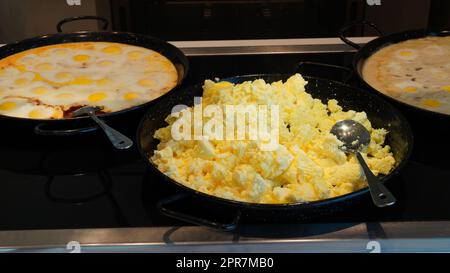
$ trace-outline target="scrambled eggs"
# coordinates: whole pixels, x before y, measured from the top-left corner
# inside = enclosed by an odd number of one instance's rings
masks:
[[[274,151],[261,151],[258,141],[252,140],[174,140],[171,135],[171,127],[176,119],[170,115],[166,120],[169,125],[156,131],[154,137],[160,141],[151,159],[161,171],[173,179],[193,189],[212,195],[228,199],[256,203],[287,203],[315,201],[350,193],[366,186],[364,175],[355,157],[344,153],[338,148],[343,144],[329,130],[339,120],[352,119],[363,124],[371,132],[371,143],[362,154],[374,174],[388,174],[396,163],[388,145],[383,145],[388,132],[384,129],[373,129],[365,112],[343,111],[337,100],[330,100],[324,105],[319,99],[315,99],[305,91],[306,82],[300,74],[295,74],[284,83],[280,81],[269,84],[262,79],[235,85],[228,82],[214,82],[207,79],[204,84],[203,105],[216,104],[221,106],[242,104],[279,105],[280,116],[279,129],[279,144]],[[191,106],[187,111],[193,111]]]

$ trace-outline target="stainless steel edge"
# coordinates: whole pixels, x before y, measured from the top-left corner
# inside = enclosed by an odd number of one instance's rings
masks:
[[[179,48],[188,56],[204,56],[227,55],[250,55],[273,54],[313,53],[338,52],[351,52],[356,50],[345,44],[338,38],[306,38],[304,39],[270,39],[248,40],[227,40],[205,41],[172,41],[171,43]],[[358,44],[364,44],[376,37],[355,37],[351,39]]]
[[[246,55],[255,55],[278,54],[312,53],[350,52],[355,50],[344,45],[290,45],[288,46],[262,46],[240,47],[219,47],[213,48],[209,47],[199,48],[184,48],[180,49],[185,53],[186,56],[219,56]]]
[[[435,222],[403,222],[330,224],[260,225],[256,227],[247,226],[247,232],[255,231],[260,232],[265,229],[275,231],[272,236],[263,237],[233,234],[221,232],[201,227],[125,228],[49,230],[0,231],[0,252],[71,252],[67,247],[69,242],[80,243],[80,252],[213,252],[224,253],[247,252],[264,252],[268,253],[283,252],[369,252],[377,249],[383,252],[450,252],[450,221]]]

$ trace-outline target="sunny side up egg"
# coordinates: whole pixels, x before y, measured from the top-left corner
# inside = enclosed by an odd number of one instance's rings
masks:
[[[103,42],[78,42],[53,45],[35,48],[12,55],[0,60],[0,114],[22,118],[41,119],[53,119],[70,118],[72,110],[84,106],[98,106],[105,113],[118,111],[148,102],[168,92],[177,84],[178,78],[177,70],[171,61],[161,54],[149,49],[126,44]]]

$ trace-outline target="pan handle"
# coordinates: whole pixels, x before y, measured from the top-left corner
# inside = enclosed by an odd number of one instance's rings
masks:
[[[354,73],[352,69],[349,68],[344,66],[327,64],[323,63],[315,62],[303,61],[305,62],[300,62],[296,64],[295,72],[300,72],[301,68],[306,66],[317,67],[323,67],[328,69],[339,70],[345,73],[342,82],[346,83],[352,78]]]
[[[107,19],[102,17],[96,16],[78,16],[74,17],[69,17],[62,20],[58,22],[56,28],[59,33],[63,32],[62,27],[65,23],[81,20],[97,20],[102,22],[103,24],[101,29],[103,30],[107,30],[109,23]]]
[[[34,131],[37,135],[48,136],[70,136],[82,134],[92,132],[98,130],[98,126],[85,127],[81,128],[73,129],[67,129],[59,130],[51,129],[47,129],[44,127],[49,125],[45,123],[41,123],[36,126],[35,125]]]
[[[368,26],[375,30],[378,34],[379,36],[383,36],[383,34],[379,28],[374,23],[367,21],[361,20],[363,21],[355,21],[345,25],[339,30],[339,38],[346,44],[358,50],[362,47],[361,46],[351,41],[347,38],[345,33],[350,29],[356,26]]]
[[[159,201],[157,204],[157,209],[163,214],[169,217],[176,219],[193,224],[198,225],[229,232],[237,229],[241,216],[241,212],[239,209],[232,222],[230,223],[221,223],[215,222],[190,215],[180,212],[175,211],[168,208],[167,209],[167,205],[171,204],[184,199],[190,196],[186,193],[183,193],[171,196]]]

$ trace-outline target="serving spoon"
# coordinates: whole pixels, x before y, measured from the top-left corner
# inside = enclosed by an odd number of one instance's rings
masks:
[[[396,202],[396,199],[377,177],[372,172],[366,163],[360,152],[370,144],[371,139],[369,131],[360,123],[353,120],[343,120],[338,122],[332,127],[331,131],[343,144],[340,148],[343,152],[355,154],[356,157],[363,170],[366,177],[373,202],[378,207],[384,207],[392,205]]]
[[[124,135],[109,126],[102,120],[97,117],[95,113],[102,109],[99,107],[85,106],[79,109],[78,109],[71,114],[75,117],[87,115],[95,121],[104,132],[111,142],[115,148],[122,150],[130,148],[133,144],[133,141]]]

